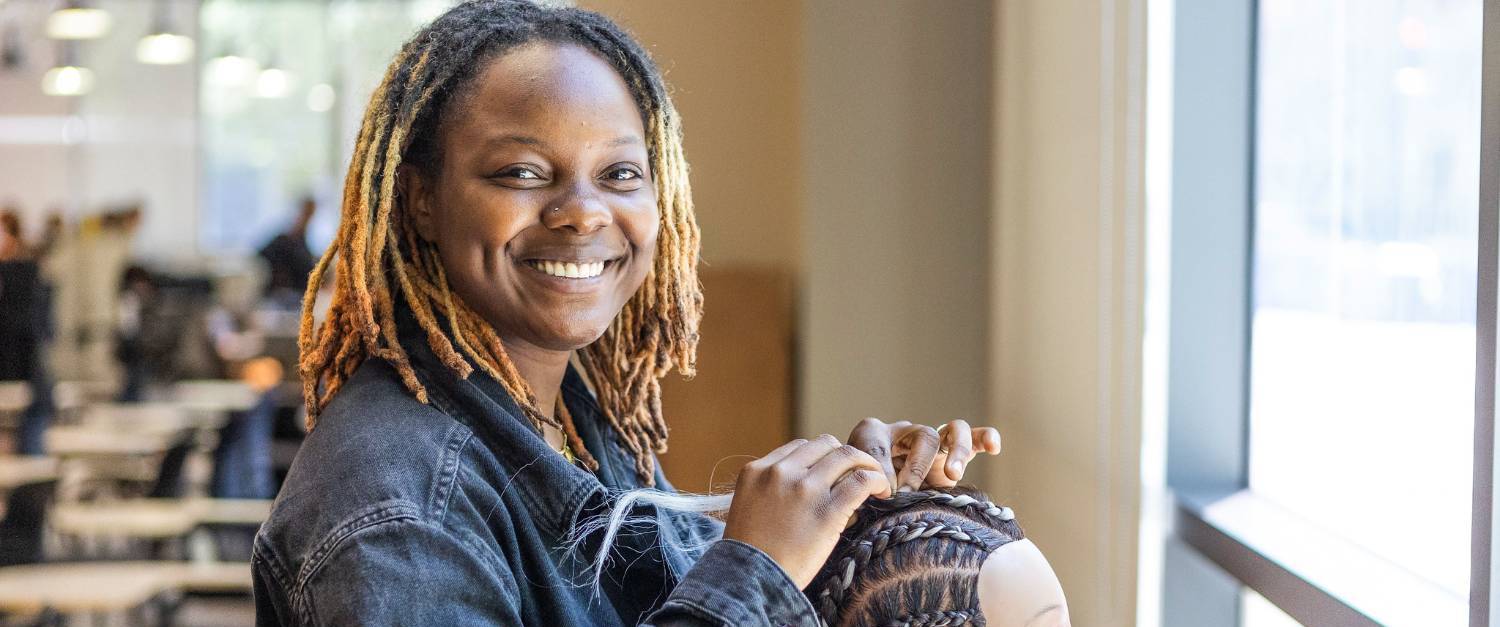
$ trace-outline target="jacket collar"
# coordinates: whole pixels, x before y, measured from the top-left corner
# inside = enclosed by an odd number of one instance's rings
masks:
[[[546,443],[541,433],[527,419],[501,384],[476,367],[466,380],[460,378],[438,360],[409,310],[398,304],[397,318],[398,336],[436,407],[466,424],[508,471],[508,482],[501,491],[517,491],[540,526],[560,538],[569,532],[581,511],[598,507],[607,500],[607,489],[597,476],[567,460]],[[634,467],[619,457],[625,455],[611,429],[602,424],[602,411],[579,373],[570,362],[561,389],[581,439],[600,463],[600,474],[607,480],[631,480],[620,476],[621,466]]]

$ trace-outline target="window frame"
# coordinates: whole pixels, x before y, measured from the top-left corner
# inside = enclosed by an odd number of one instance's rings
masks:
[[[1257,36],[1259,3],[1254,0],[1173,0],[1171,218],[1167,393],[1167,484],[1176,505],[1163,572],[1162,625],[1239,627],[1241,586],[1251,588],[1301,623],[1365,625],[1412,623],[1397,604],[1386,604],[1392,590],[1359,585],[1371,568],[1389,570],[1381,574],[1402,582],[1409,594],[1421,594],[1447,620],[1467,614],[1470,626],[1500,627],[1500,616],[1490,616],[1500,585],[1490,548],[1497,524],[1491,510],[1496,499],[1495,462],[1497,277],[1500,273],[1500,0],[1484,0],[1477,289],[1473,508],[1470,598],[1457,598],[1359,549],[1290,516],[1277,516],[1279,507],[1248,490],[1249,369],[1254,237]],[[1174,558],[1174,547],[1184,547],[1233,578],[1203,576],[1212,569],[1200,560]],[[1334,550],[1344,555],[1343,568],[1332,567],[1322,558]]]

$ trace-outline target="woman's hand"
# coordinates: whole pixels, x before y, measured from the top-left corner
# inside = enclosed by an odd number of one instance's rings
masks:
[[[858,508],[869,496],[889,496],[891,488],[877,461],[865,453],[826,434],[811,441],[798,439],[781,446],[765,456],[744,466],[738,476],[733,500],[727,516],[723,538],[738,540],[754,546],[769,555],[801,589],[809,585],[836,545],[839,536]]]
[[[1000,433],[992,427],[973,428],[964,420],[954,420],[937,429],[904,421],[885,423],[875,418],[864,418],[851,433],[848,443],[878,460],[888,481],[900,492],[921,489],[925,485],[935,487],[952,487],[962,478],[968,462],[979,453],[997,455],[1002,450]]]

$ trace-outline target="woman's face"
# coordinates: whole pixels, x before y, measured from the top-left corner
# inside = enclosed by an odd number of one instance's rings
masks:
[[[436,244],[450,287],[509,343],[522,342],[541,349],[563,351],[587,346],[599,337],[643,282],[652,263],[659,226],[657,204],[640,112],[621,76],[601,58],[578,45],[532,43],[502,54],[480,69],[473,82],[450,103],[440,124],[441,169],[434,178],[403,166],[404,197],[421,237]]]

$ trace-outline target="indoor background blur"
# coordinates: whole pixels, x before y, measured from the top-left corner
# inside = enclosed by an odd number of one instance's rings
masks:
[[[1014,510],[1059,574],[1077,626],[1490,625],[1495,305],[1495,203],[1500,200],[1500,51],[1500,1],[1469,0],[577,0],[632,29],[664,70],[683,118],[702,243],[706,310],[696,379],[668,378],[664,404],[673,431],[664,469],[678,488],[702,492],[731,483],[740,464],[796,436],[845,435],[865,416],[939,424],[956,418],[1001,429],[1006,452],[971,465],[968,479]],[[399,44],[452,0],[0,0],[0,624],[251,624],[249,541],[302,437],[295,334],[306,270],[334,235],[344,172],[367,98]]]

